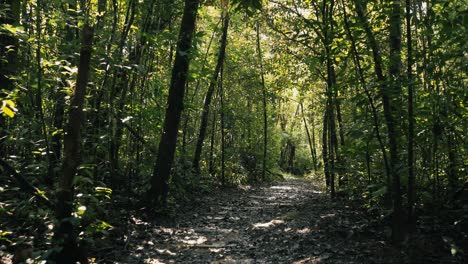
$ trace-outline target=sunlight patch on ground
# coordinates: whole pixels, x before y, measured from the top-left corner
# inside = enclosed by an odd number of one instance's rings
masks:
[[[192,245],[197,245],[205,243],[208,239],[204,236],[201,236],[197,238],[185,237],[182,239],[180,241],[185,244]]]
[[[147,264],[163,264],[166,262],[161,262],[160,260],[151,258],[148,258],[144,260],[144,263]]]
[[[311,230],[310,229],[306,227],[306,228],[296,230],[296,233],[301,234],[306,234],[310,233]]]
[[[174,230],[170,228],[162,228],[160,229],[162,233],[165,233],[171,235],[174,233]]]
[[[283,190],[296,190],[298,189],[290,186],[271,186],[270,189]]]
[[[141,220],[142,219],[137,218],[133,216],[130,217],[131,222],[132,222],[137,225],[149,225],[149,223]]]
[[[257,223],[252,226],[256,229],[265,228],[269,228],[278,225],[282,224],[285,222],[282,220],[274,219],[270,221],[265,223]]]
[[[305,259],[304,259],[293,262],[293,264],[303,264],[307,263],[309,264],[322,263],[325,259],[326,261],[327,257],[310,257]]]
[[[163,254],[172,256],[176,256],[176,253],[173,252],[167,249],[156,249],[156,252],[160,253],[158,254]]]
[[[320,218],[324,219],[325,218],[329,218],[337,216],[334,214],[323,214],[325,215],[320,215]]]

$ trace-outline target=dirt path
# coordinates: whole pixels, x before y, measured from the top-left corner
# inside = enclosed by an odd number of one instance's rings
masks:
[[[399,263],[397,253],[388,246],[382,234],[372,228],[372,224],[367,221],[360,213],[345,206],[343,202],[333,202],[323,193],[306,181],[297,179],[289,179],[269,185],[217,191],[193,202],[198,205],[191,208],[181,208],[174,221],[166,224],[150,224],[135,219],[135,229],[132,233],[124,252],[114,257],[121,263]]]

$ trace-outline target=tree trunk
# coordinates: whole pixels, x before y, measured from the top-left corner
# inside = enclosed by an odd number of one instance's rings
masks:
[[[415,194],[415,186],[414,163],[414,98],[413,78],[412,69],[413,65],[411,25],[411,20],[412,16],[411,11],[411,0],[406,0],[406,31],[407,53],[407,80],[408,96],[407,100],[408,110],[408,136],[407,149],[408,155],[407,159],[408,167],[408,192],[407,196],[408,200],[408,223],[410,230],[413,230],[415,226],[414,212]]]
[[[401,5],[400,1],[394,1],[392,5],[392,10],[390,18],[390,50],[389,73],[389,80],[390,86],[382,91],[384,97],[384,112],[387,124],[390,149],[391,169],[393,184],[393,207],[392,230],[392,238],[393,242],[398,244],[403,241],[405,234],[403,226],[403,217],[402,198],[400,180],[400,172],[401,172],[398,148],[398,129],[399,120],[398,116],[399,112],[394,109],[398,106],[392,101],[399,98],[401,91],[401,79],[400,75],[401,61]]]
[[[206,67],[206,64],[213,41],[218,29],[219,24],[223,21],[223,17],[220,20],[213,31],[213,32],[210,38],[208,45],[204,54],[201,70],[199,72],[201,76],[203,74]],[[190,120],[192,115],[191,115],[190,111],[185,111],[184,114],[183,129],[182,127],[183,133],[183,140],[182,145],[183,149],[183,153],[185,153],[185,149],[187,145],[188,130],[189,120]],[[204,78],[198,78],[195,87],[194,91],[191,96],[189,101],[189,105],[192,105],[200,87],[201,81]],[[194,126],[196,127],[198,122],[194,122]],[[189,96],[189,94],[186,95]]]
[[[330,185],[330,171],[328,153],[328,109],[325,109],[323,120],[322,142],[322,157],[324,165],[324,171],[326,183],[326,186],[329,187]]]
[[[46,127],[43,108],[43,80],[42,57],[42,16],[41,12],[43,8],[43,3],[41,0],[37,0],[36,7],[36,34],[37,46],[35,51],[36,65],[37,70],[36,75],[36,99],[35,97],[37,119],[39,120],[41,125],[42,135],[47,152],[46,159],[47,157],[48,167],[47,172],[44,176],[44,181],[47,185],[51,187],[54,181],[54,165],[53,158],[50,151],[50,147],[47,128]]]
[[[216,86],[219,74],[224,62],[226,46],[227,46],[227,36],[229,24],[229,15],[227,12],[224,19],[223,32],[219,51],[218,58],[213,77],[210,82],[210,85],[207,92],[205,99],[202,115],[199,133],[198,137],[194,156],[193,165],[194,172],[198,175],[200,174],[200,162],[202,149],[204,140],[206,135],[206,131],[208,123],[209,111],[212,99],[213,94]]]
[[[267,92],[265,84],[264,72],[262,59],[262,51],[260,43],[260,31],[259,27],[260,27],[258,20],[257,22],[256,32],[257,34],[257,44],[258,56],[260,67],[261,80],[262,88],[262,92],[263,114],[263,133],[264,131],[263,140],[263,151],[262,174],[262,180],[264,181],[266,180],[267,160],[267,148],[268,140],[267,105]]]
[[[53,126],[55,134],[52,134],[51,142],[52,158],[52,165],[56,171],[55,175],[58,176],[59,172],[56,168],[61,160],[62,152],[62,146],[63,126],[65,111],[65,94],[62,89],[67,86],[66,77],[64,74],[61,78],[61,86],[55,93],[55,98],[56,102],[54,112]],[[75,37],[75,28],[71,26],[75,24],[73,13],[71,11],[68,15],[69,17],[65,26],[65,34],[64,43],[62,43],[63,47],[71,47],[74,41]],[[75,60],[73,60],[71,54],[66,54],[66,59],[70,64],[74,64]],[[76,3],[73,2],[68,4],[68,8],[71,10],[76,10]],[[55,176],[52,178],[56,178]]]
[[[123,127],[120,121],[122,118],[124,105],[126,101],[127,92],[129,87],[130,77],[131,73],[127,70],[123,68],[115,69],[111,91],[110,100],[109,104],[111,108],[109,112],[113,127],[110,131],[109,160],[111,179],[111,185],[115,191],[120,188],[123,182],[119,155],[121,144],[121,140],[123,133]],[[129,35],[130,30],[134,22],[136,13],[136,0],[132,0],[128,4],[125,17],[124,26],[119,43],[117,56],[120,60],[125,61],[123,54],[123,51]],[[128,60],[134,64],[139,64],[139,57],[138,55],[134,58],[129,57],[133,54],[130,53]],[[115,101],[116,106],[113,105]]]
[[[312,125],[312,130],[311,128],[312,136],[312,147],[313,147],[312,151],[313,163],[315,172],[319,171],[318,170],[318,159],[317,155],[316,146],[315,141],[316,143],[315,134],[315,121],[313,117],[314,116],[312,116],[310,124]]]
[[[388,178],[390,174],[389,171],[389,166],[388,162],[387,153],[384,142],[380,133],[378,113],[375,105],[374,100],[367,86],[364,76],[363,70],[361,66],[361,58],[358,53],[355,40],[351,32],[350,26],[349,24],[345,6],[344,7],[344,2],[342,2],[343,6],[344,22],[346,31],[351,43],[354,61],[360,81],[365,93],[369,103],[372,113],[374,125],[374,131],[382,153],[382,158],[383,158],[386,177]]]
[[[225,139],[225,119],[224,110],[225,112],[224,104],[224,100],[223,79],[223,69],[221,69],[221,79],[219,83],[220,108],[220,114],[221,144],[221,182],[222,186],[226,186],[225,169]]]
[[[388,93],[388,86],[385,82],[385,77],[383,73],[383,65],[379,47],[376,40],[368,21],[365,15],[366,9],[365,4],[359,1],[355,0],[356,11],[358,18],[362,24],[366,33],[367,42],[370,47],[372,51],[374,64],[374,70],[378,81],[380,93],[381,93],[384,111],[384,115],[387,124],[387,128],[391,127],[393,129],[393,118],[391,114],[390,99]],[[392,165],[390,160],[388,168],[387,181],[386,183],[389,190],[393,187],[391,186],[392,178]],[[388,198],[390,195],[390,191],[386,194]],[[390,141],[389,144],[393,144]],[[390,134],[390,130],[388,133]]]
[[[183,107],[185,87],[190,59],[190,51],[195,30],[195,26],[199,4],[199,0],[185,0],[185,6],[178,41],[176,53],[167,103],[166,113],[163,130],[159,144],[157,160],[154,167],[154,171],[151,180],[151,186],[147,194],[150,201],[165,204],[169,188],[168,182],[173,162],[177,140],[178,129],[180,121],[181,114]]]
[[[308,127],[306,119],[304,113],[303,105],[304,104],[300,103],[301,109],[301,111],[305,128],[309,145],[310,150],[312,159],[313,161],[314,168],[315,172],[317,170],[316,165],[314,153],[314,149],[313,144]]]
[[[209,172],[211,176],[214,176],[215,171],[214,164],[214,148],[215,140],[216,122],[216,113],[217,112],[213,111],[212,120],[211,135],[210,142],[210,146],[209,165]]]
[[[336,126],[335,122],[334,113],[333,103],[331,99],[328,103],[328,114],[329,118],[328,123],[329,127],[328,131],[329,149],[328,155],[329,154],[330,177],[330,194],[332,199],[335,198],[335,176],[337,169],[336,163],[338,162],[338,154],[337,156],[338,148],[338,144],[336,132]]]
[[[81,140],[81,133],[80,131],[82,122],[84,101],[89,77],[90,63],[92,50],[93,28],[85,24],[82,30],[82,40],[76,87],[70,106],[64,141],[64,157],[62,169],[63,173],[60,179],[57,193],[56,214],[59,223],[55,232],[55,238],[61,249],[56,260],[57,263],[74,263],[77,261],[83,261],[82,256],[77,255],[81,251],[78,246],[77,237],[78,233],[71,220],[73,209],[74,185],[74,180],[77,169],[81,162],[81,152],[80,148]]]
[[[340,140],[340,144],[343,148],[345,144],[344,131],[342,116],[341,111],[341,105],[335,93],[334,99],[336,107],[336,113],[338,124],[339,134]],[[335,81],[336,83],[336,80]]]

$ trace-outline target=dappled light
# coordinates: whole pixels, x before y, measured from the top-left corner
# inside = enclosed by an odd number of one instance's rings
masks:
[[[181,263],[280,263],[376,263],[468,263],[468,133],[467,0],[411,0],[399,1],[339,0],[0,0],[0,263],[102,264]]]
[[[285,221],[281,220],[274,219],[266,223],[259,223],[253,224],[253,227],[256,228],[268,228],[273,227],[277,225],[284,224],[284,222]]]

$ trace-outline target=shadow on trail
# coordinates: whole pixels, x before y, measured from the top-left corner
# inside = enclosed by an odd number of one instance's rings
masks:
[[[362,213],[347,206],[342,202],[333,202],[323,193],[309,182],[302,179],[288,179],[274,184],[236,189],[218,190],[194,202],[197,206],[180,208],[173,222],[162,224],[147,223],[135,219],[135,226],[125,251],[114,257],[121,263],[402,263],[399,252],[387,245],[382,227],[376,228]]]

